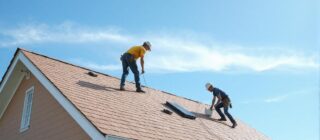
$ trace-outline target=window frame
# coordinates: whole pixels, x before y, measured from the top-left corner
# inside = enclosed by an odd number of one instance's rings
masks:
[[[30,88],[26,90],[25,95],[24,101],[22,114],[20,128],[20,132],[23,132],[29,129],[30,127],[30,122],[32,109],[32,105],[34,90],[34,86],[30,87]]]

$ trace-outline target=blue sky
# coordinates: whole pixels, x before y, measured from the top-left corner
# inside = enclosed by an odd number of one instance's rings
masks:
[[[0,75],[3,75],[18,46],[30,50],[118,77],[122,76],[119,58],[120,54],[127,50],[130,46],[139,44],[148,39],[153,45],[152,52],[146,55],[146,83],[142,80],[142,84],[206,103],[210,103],[212,97],[204,88],[205,82],[211,82],[228,93],[233,102],[232,114],[275,140],[299,140],[303,139],[314,140],[319,140],[319,68],[320,64],[319,59],[320,32],[319,23],[319,2],[315,0],[271,0],[265,1],[243,0],[231,0],[185,1],[181,0],[169,1],[116,1],[54,0],[56,1],[42,0],[19,1],[15,0],[0,0]],[[128,80],[134,80],[131,73]]]

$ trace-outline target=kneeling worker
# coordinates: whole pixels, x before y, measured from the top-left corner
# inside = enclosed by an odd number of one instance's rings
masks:
[[[136,63],[136,60],[140,58],[141,69],[141,74],[144,74],[144,56],[146,52],[147,51],[151,51],[151,46],[150,42],[146,41],[147,42],[144,42],[142,46],[140,45],[131,47],[128,51],[121,56],[122,65],[123,69],[123,73],[121,78],[120,89],[121,90],[125,90],[124,85],[125,87],[125,82],[126,78],[129,73],[129,66],[132,72],[133,72],[136,86],[136,92],[144,92],[141,88],[140,82],[139,73],[138,67]]]
[[[226,121],[225,115],[227,115],[227,116],[232,123],[232,126],[230,127],[234,128],[238,125],[237,124],[236,122],[228,111],[229,106],[232,107],[231,102],[227,94],[221,90],[213,86],[212,84],[208,83],[205,86],[208,91],[213,93],[213,97],[212,104],[210,108],[212,111],[214,106],[215,108],[215,109],[221,118],[217,121]],[[224,114],[221,112],[220,108],[224,107]],[[218,100],[216,104],[215,103],[216,98],[218,98]]]

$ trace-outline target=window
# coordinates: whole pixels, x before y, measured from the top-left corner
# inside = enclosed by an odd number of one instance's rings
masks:
[[[25,96],[23,109],[21,123],[20,132],[22,132],[26,130],[30,127],[30,121],[32,105],[32,100],[34,91],[34,87],[30,87],[32,88],[29,88],[26,92]]]

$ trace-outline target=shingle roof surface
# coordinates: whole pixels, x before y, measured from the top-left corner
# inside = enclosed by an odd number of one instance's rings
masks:
[[[230,128],[230,122],[222,123],[216,122],[204,116],[204,109],[209,106],[207,105],[150,88],[144,88],[148,94],[141,94],[134,92],[135,88],[135,84],[127,82],[126,87],[127,91],[118,91],[120,79],[97,72],[98,77],[94,77],[87,75],[88,69],[70,64],[25,50],[21,50],[26,57],[59,89],[66,98],[70,100],[79,111],[83,113],[88,120],[102,133],[108,135],[113,135],[135,139],[147,140],[152,139],[185,140],[216,140],[220,139],[227,140],[261,140],[269,138],[237,119],[238,125],[234,130]],[[195,113],[198,117],[194,120],[184,118],[175,113],[169,115],[161,112],[167,106],[163,106],[166,101],[173,101],[178,103],[190,111]],[[216,112],[213,116],[218,119]]]

